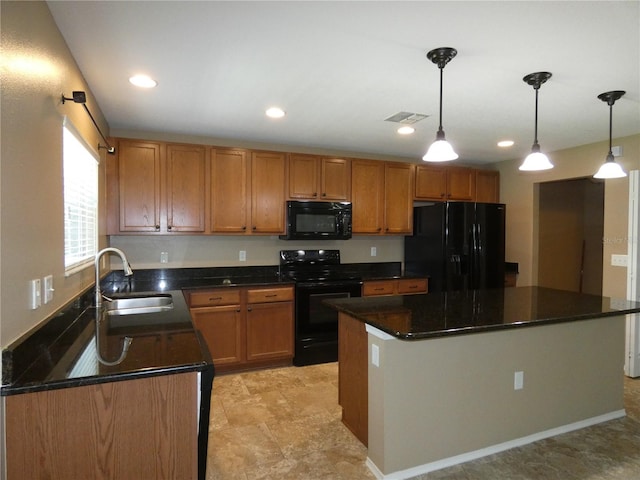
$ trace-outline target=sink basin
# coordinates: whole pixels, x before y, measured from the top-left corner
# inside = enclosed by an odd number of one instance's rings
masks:
[[[173,309],[173,300],[171,294],[151,294],[149,295],[139,295],[107,300],[104,303],[105,308],[108,315],[130,315],[150,313],[156,313],[166,311]]]

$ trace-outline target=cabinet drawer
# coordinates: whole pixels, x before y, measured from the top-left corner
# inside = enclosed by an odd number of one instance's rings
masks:
[[[427,279],[398,279],[398,294],[417,293],[427,293]]]
[[[233,305],[240,304],[241,294],[240,289],[234,289],[230,288],[228,289],[206,290],[189,292],[189,305],[191,308],[198,307],[217,306],[222,305]]]
[[[293,287],[283,287],[281,288],[248,289],[247,294],[247,303],[261,303],[276,302],[289,301],[293,300]]]
[[[394,283],[393,279],[388,281],[379,281],[365,282],[363,286],[363,296],[386,295],[390,295],[394,293]]]

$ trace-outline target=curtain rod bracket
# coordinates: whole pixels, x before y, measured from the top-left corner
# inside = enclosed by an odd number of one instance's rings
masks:
[[[97,123],[92,115],[86,105],[86,95],[84,91],[72,91],[72,97],[67,97],[63,94],[61,95],[62,105],[67,101],[72,101],[75,103],[83,104],[82,105],[89,116],[98,132],[106,144],[106,148],[98,143],[98,149],[105,148],[109,154],[115,154],[115,147],[111,146],[106,138],[100,129]]]

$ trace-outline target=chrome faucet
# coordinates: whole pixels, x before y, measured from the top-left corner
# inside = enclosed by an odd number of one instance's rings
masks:
[[[114,253],[119,255],[122,261],[125,276],[131,276],[133,272],[129,263],[123,251],[117,248],[112,247],[108,247],[98,252],[95,257],[95,303],[96,307],[100,307],[102,303],[102,294],[100,288],[100,258],[106,253]]]

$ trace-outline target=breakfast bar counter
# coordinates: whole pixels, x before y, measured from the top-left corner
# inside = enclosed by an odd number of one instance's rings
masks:
[[[339,402],[343,409],[343,421],[368,448],[368,466],[378,478],[392,479],[408,478],[558,434],[624,416],[623,382],[625,315],[640,312],[640,303],[538,287],[517,288],[332,300],[326,302],[340,312],[339,351]]]

